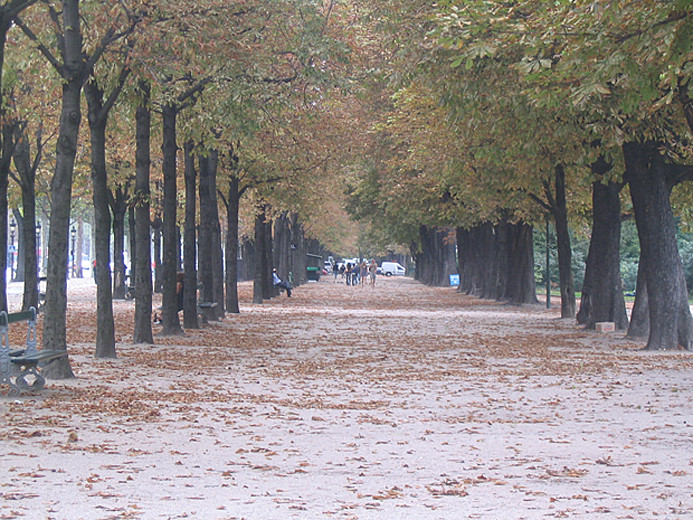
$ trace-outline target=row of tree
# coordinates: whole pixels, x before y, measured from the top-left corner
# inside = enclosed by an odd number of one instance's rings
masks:
[[[635,336],[647,336],[647,349],[693,348],[693,326],[682,265],[675,238],[677,210],[683,223],[689,221],[693,154],[693,59],[693,14],[687,1],[621,2],[584,2],[448,0],[424,6],[415,1],[381,2],[372,11],[394,23],[381,26],[380,43],[389,51],[388,74],[373,79],[368,96],[383,101],[371,112],[378,121],[378,138],[363,155],[361,174],[349,187],[351,213],[374,221],[420,252],[429,247],[419,230],[457,228],[461,289],[482,296],[522,302],[535,301],[531,250],[531,226],[552,218],[557,240],[562,315],[593,327],[597,321],[612,321]],[[641,252],[636,301],[630,324],[626,315],[619,266],[620,223],[628,215],[636,220]],[[570,226],[586,227],[591,217],[591,240],[578,313],[571,267]]]
[[[181,235],[185,278],[184,327],[196,327],[198,280],[203,300],[216,303],[218,314],[238,311],[235,270],[243,196],[248,202],[250,218],[256,218],[255,249],[258,266],[281,262],[284,276],[293,268],[301,281],[307,249],[317,247],[305,236],[303,221],[312,237],[311,222],[319,223],[329,201],[319,180],[331,160],[328,93],[339,90],[345,72],[348,30],[333,31],[330,22],[337,15],[332,2],[308,0],[157,2],[148,1],[8,0],[0,4],[2,127],[0,152],[0,224],[0,249],[6,246],[8,183],[11,174],[21,188],[21,200],[14,201],[22,218],[25,259],[27,264],[24,307],[38,303],[34,233],[37,178],[48,177],[49,226],[43,347],[65,350],[66,286],[72,201],[76,186],[86,185],[93,198],[97,299],[96,356],[115,357],[115,328],[112,303],[111,236],[122,241],[125,212],[130,211],[132,268],[136,302],[134,342],[152,342],[151,228],[162,235],[161,260],[163,334],[181,333],[176,301],[177,274],[181,265]],[[71,377],[68,357],[47,367],[47,377]],[[259,300],[273,295],[268,269],[258,272]],[[274,221],[280,247],[271,246],[271,234],[259,232]],[[123,287],[124,269],[117,265],[115,287]],[[223,224],[218,208],[227,210]],[[87,126],[81,124],[85,106]],[[223,245],[221,227],[227,228]]]

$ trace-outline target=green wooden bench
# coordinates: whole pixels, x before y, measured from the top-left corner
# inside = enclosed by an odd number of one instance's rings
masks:
[[[36,327],[36,309],[32,307],[27,311],[12,313],[0,311],[0,385],[9,385],[9,396],[16,396],[27,390],[41,390],[45,385],[45,378],[38,372],[38,364],[68,355],[66,350],[37,350]],[[27,321],[27,338],[25,348],[12,350],[9,344],[9,324]],[[27,378],[33,379],[31,384]]]

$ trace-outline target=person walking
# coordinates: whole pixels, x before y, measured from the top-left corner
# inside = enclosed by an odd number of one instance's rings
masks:
[[[360,267],[360,284],[363,288],[364,287],[368,280],[368,266],[365,260],[363,260]]]
[[[369,265],[368,269],[371,287],[373,288],[375,286],[377,274],[377,264],[374,259],[372,259]]]
[[[346,279],[346,284],[347,286],[351,285],[352,277],[352,266],[350,262],[349,261],[346,265],[345,273]]]

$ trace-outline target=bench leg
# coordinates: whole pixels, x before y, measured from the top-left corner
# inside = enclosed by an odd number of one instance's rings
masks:
[[[9,358],[9,351],[3,351],[0,355],[0,386],[8,385],[8,395],[11,397],[17,397],[21,392],[20,388],[12,381],[13,371],[13,364],[10,363]]]
[[[23,370],[16,378],[15,382],[20,391],[30,390],[42,390],[45,386],[46,380],[37,370],[35,366],[33,367],[29,367]],[[26,378],[28,376],[33,376],[33,383],[30,385]]]

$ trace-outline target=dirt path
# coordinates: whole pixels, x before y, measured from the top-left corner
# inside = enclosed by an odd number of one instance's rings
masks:
[[[583,331],[542,308],[513,308],[462,296],[449,289],[426,288],[408,279],[379,279],[376,289],[347,287],[328,280],[297,288],[292,299],[282,296],[262,305],[250,305],[251,286],[241,286],[242,313],[178,338],[157,338],[157,346],[130,346],[133,302],[116,302],[119,340],[117,360],[93,360],[94,312],[92,282],[75,283],[70,289],[69,339],[71,363],[79,379],[49,382],[43,394],[0,399],[0,519],[316,519],[386,519],[693,518],[693,355],[686,353],[646,353],[617,334],[604,335]]]

